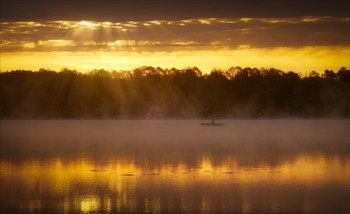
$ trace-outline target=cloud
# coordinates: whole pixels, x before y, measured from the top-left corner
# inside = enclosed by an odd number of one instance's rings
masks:
[[[263,0],[203,0],[199,1],[195,0],[116,0],[45,0],[1,0],[1,11],[2,20],[9,21],[25,21],[70,20],[86,20],[105,21],[107,20],[115,22],[133,20],[141,21],[150,20],[175,20],[212,17],[225,18],[259,17],[261,18],[315,16],[348,17],[349,0],[307,0]]]
[[[259,48],[286,47],[321,46],[347,46],[349,41],[348,34],[343,31],[348,28],[350,19],[338,17],[308,17],[293,18],[233,18],[229,19],[211,18],[190,19],[173,21],[159,20],[115,22],[109,21],[100,22],[92,21],[69,21],[17,22],[1,22],[1,47],[3,52],[16,51],[93,51],[97,50],[112,51],[145,51],[154,52],[158,51],[201,50],[234,49],[241,48],[243,43],[244,47]]]

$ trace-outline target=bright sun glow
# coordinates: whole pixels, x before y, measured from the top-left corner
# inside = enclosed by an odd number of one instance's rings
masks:
[[[94,27],[100,26],[100,24],[95,23],[91,23],[87,21],[81,21],[80,24],[83,25],[87,26]]]
[[[183,68],[189,66],[196,66],[200,68],[202,72],[207,73],[216,68],[226,69],[232,66],[253,67],[276,67],[285,71],[304,72],[316,71],[322,73],[324,69],[332,69],[336,70],[343,66],[349,66],[348,49],[340,47],[306,47],[304,48],[287,48],[265,49],[245,49],[231,50],[209,51],[175,51],[170,53],[164,52],[149,52],[135,53],[126,51],[122,52],[115,51],[77,52],[73,54],[69,52],[56,51],[46,52],[19,52],[1,53],[1,71],[16,69],[29,69],[36,70],[42,68],[49,68],[59,70],[66,67],[84,72],[97,68],[111,69],[116,70],[124,70],[133,69],[144,65],[157,66],[164,68],[171,67]],[[122,46],[135,44],[133,41],[125,40],[116,41],[108,43],[108,46],[117,48]],[[45,45],[54,45],[58,46],[62,45],[63,41],[53,41]],[[45,57],[45,61],[41,60]],[[72,44],[66,41],[67,44]]]
[[[83,213],[87,213],[94,212],[98,211],[100,204],[98,200],[98,198],[94,197],[89,197],[91,198],[87,198],[81,201],[81,210]]]

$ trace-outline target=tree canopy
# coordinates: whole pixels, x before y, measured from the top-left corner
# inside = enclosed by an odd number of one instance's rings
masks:
[[[350,71],[343,67],[336,72],[332,70],[325,70],[323,75],[313,71],[303,76],[290,71],[286,72],[273,68],[250,68],[232,67],[226,70],[214,69],[208,74],[204,74],[196,67],[163,69],[158,67],[144,66],[132,70],[124,71],[108,71],[101,69],[96,69],[86,73],[82,73],[65,68],[58,72],[47,69],[41,69],[37,71],[19,70],[0,73],[0,115],[2,119],[13,118],[20,118],[27,119],[34,118],[45,119],[68,118],[76,119],[81,118],[134,118],[142,119],[150,106],[159,105],[164,111],[167,118],[253,118],[298,117],[314,118],[323,117],[350,117]]]

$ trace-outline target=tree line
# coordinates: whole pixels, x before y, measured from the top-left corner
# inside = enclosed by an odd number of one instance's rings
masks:
[[[102,118],[123,119],[143,119],[150,106],[159,106],[164,110],[166,118],[265,118],[288,117],[316,118],[325,117],[350,117],[350,71],[343,67],[336,72],[326,69],[322,75],[314,71],[306,75],[300,75],[294,72],[285,72],[275,68],[250,68],[232,67],[226,70],[214,69],[208,74],[204,74],[196,67],[163,69],[158,67],[144,66],[132,70],[124,71],[108,71],[101,69],[96,69],[86,73],[82,73],[65,68],[58,72],[47,69],[41,69],[37,71],[21,70],[0,73],[0,118],[5,119],[17,118],[22,119],[54,119],[61,118],[84,119]]]

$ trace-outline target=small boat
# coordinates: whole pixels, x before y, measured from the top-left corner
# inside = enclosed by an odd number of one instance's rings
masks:
[[[213,119],[210,123],[201,123],[202,126],[221,126],[225,124],[223,123],[215,123]]]

